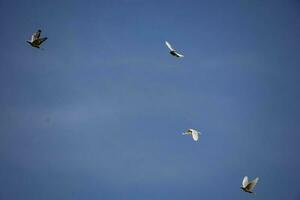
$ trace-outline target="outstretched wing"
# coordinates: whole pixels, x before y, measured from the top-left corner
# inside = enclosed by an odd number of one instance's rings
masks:
[[[248,181],[248,177],[246,176],[243,178],[242,185],[245,189],[246,187],[247,186],[249,182]]]
[[[41,44],[49,38],[45,37],[43,38],[39,38],[38,40],[39,46]]]
[[[184,57],[184,55],[180,54],[176,52],[175,51],[176,56],[180,58]]]
[[[199,134],[194,132],[193,131],[192,136],[194,141],[198,141],[199,137]]]
[[[258,177],[256,178],[247,185],[246,189],[250,191],[252,191],[256,185],[259,179]]]
[[[165,42],[166,46],[172,51],[175,51],[175,49],[173,49],[171,45],[166,41]]]
[[[192,136],[194,141],[197,141],[199,138],[199,133],[196,131],[192,131]]]

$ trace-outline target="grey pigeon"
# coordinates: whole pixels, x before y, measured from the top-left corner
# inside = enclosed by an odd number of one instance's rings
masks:
[[[40,38],[42,30],[41,32],[40,28],[38,31],[32,34],[31,38],[32,39],[25,42],[29,43],[32,47],[39,48],[40,48],[40,45],[49,38],[46,37],[42,38]]]
[[[191,135],[194,141],[198,141],[199,137],[199,135],[200,135],[202,134],[198,131],[194,129],[189,129],[183,133],[181,134],[184,135]]]
[[[170,54],[176,57],[181,58],[185,56],[181,54],[180,54],[174,49],[172,47],[169,42],[165,41],[166,46],[169,48],[170,52]]]
[[[241,188],[242,190],[249,193],[253,193],[253,190],[257,183],[259,179],[257,176],[254,180],[253,180],[250,182],[249,183],[248,178],[246,175],[243,179],[242,185]]]

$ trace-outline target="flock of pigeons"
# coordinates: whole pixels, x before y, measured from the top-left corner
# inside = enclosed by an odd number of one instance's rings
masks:
[[[41,33],[42,31],[40,29],[36,31],[38,32],[33,33],[30,40],[26,41],[28,43],[33,47],[38,48],[40,48],[40,45],[48,39],[47,37],[41,37]],[[257,176],[254,180],[253,180],[249,182],[248,178],[246,175],[243,179],[241,187],[242,190],[246,192],[255,194],[253,191],[253,190],[257,183],[259,179]],[[200,132],[194,129],[189,129],[182,133],[182,135],[191,135],[194,141],[198,141],[199,137],[201,134]],[[178,58],[183,58],[184,56],[176,51],[170,44],[169,42],[165,41],[166,46],[167,46],[170,51],[170,54]]]

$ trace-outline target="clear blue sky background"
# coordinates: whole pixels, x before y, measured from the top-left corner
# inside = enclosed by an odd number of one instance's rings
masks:
[[[300,200],[300,148],[299,144],[300,118],[299,66],[300,62],[300,2],[295,0],[268,0],[194,1],[182,0],[158,1],[127,0],[75,1],[1,0],[0,5],[0,35],[2,39],[0,53],[0,200],[74,200],[91,199],[114,200],[167,200],[206,199],[213,200],[226,199],[234,200],[249,199],[266,200]],[[39,28],[43,30],[43,35],[50,37],[43,46],[44,50],[32,49],[25,41]],[[255,196],[243,192],[239,189],[244,174],[251,178],[260,177]],[[187,128],[199,129],[203,134],[198,143],[180,134]],[[170,55],[164,44],[166,39],[187,57],[179,60]]]

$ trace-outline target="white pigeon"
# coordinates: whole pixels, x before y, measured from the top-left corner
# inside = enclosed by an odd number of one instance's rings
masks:
[[[249,193],[253,193],[253,191],[252,191],[256,185],[259,179],[257,176],[254,180],[253,179],[250,183],[248,180],[248,178],[246,175],[243,179],[243,180],[241,188],[242,190]]]
[[[169,42],[165,41],[166,46],[169,48],[170,52],[170,54],[176,57],[181,58],[185,56],[181,54],[180,54],[174,49],[172,47]]]
[[[196,141],[199,139],[199,135],[200,135],[202,134],[198,131],[194,129],[189,129],[183,133],[181,134],[184,135],[192,135],[193,140]]]
[[[32,34],[31,39],[32,40],[27,41],[25,41],[31,45],[31,46],[36,48],[40,48],[40,45],[49,38],[46,38],[48,37],[40,38],[40,36],[42,31],[39,29],[38,31]]]

